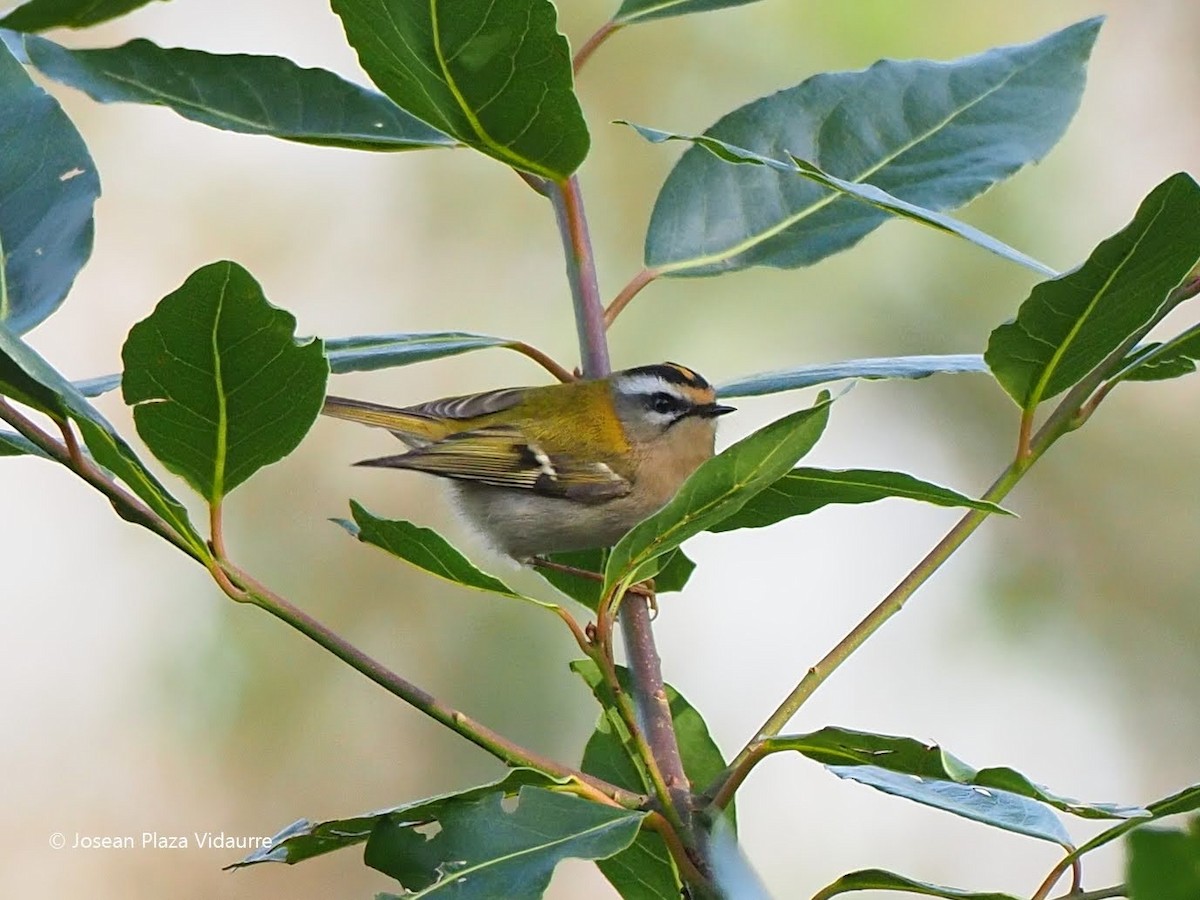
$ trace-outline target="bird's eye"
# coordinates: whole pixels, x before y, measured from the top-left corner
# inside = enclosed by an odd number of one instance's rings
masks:
[[[668,414],[676,412],[680,409],[681,404],[678,398],[670,394],[663,392],[654,393],[650,398],[650,407],[654,412],[662,414]]]

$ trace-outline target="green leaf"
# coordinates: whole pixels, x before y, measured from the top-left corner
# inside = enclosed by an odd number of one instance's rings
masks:
[[[868,183],[898,200],[936,212],[959,207],[1027,164],[1043,157],[1061,136],[1079,105],[1086,63],[1101,22],[1092,18],[1029,44],[1000,48],[950,63],[884,60],[863,71],[822,74],[730,113],[705,132],[706,136],[769,158],[801,157],[831,176],[852,184]],[[788,268],[811,264],[851,246],[888,219],[890,214],[790,173],[762,166],[731,166],[697,146],[686,151],[665,182],[655,205],[645,245],[645,264],[663,274],[682,276],[708,275],[760,265]]]
[[[944,898],[948,900],[1019,900],[1013,895],[995,892],[974,892],[917,881],[885,870],[869,869],[846,874],[817,893],[811,900],[826,900],[839,894],[868,890],[888,890]]]
[[[1128,862],[1126,880],[1129,900],[1194,900],[1200,896],[1200,819],[1193,819],[1187,831],[1143,828],[1133,832],[1128,838]]]
[[[517,169],[561,182],[579,166],[588,152],[589,136],[573,86],[572,64],[566,39],[556,30],[556,11],[550,0],[508,0],[500,5],[490,0],[432,0],[418,5],[401,0],[332,0],[332,8],[341,17],[349,43],[354,47],[364,70],[387,95],[411,114],[468,145]]]
[[[1005,792],[1041,802],[1078,817],[1093,819],[1131,819],[1149,817],[1152,811],[1142,807],[1100,803],[1085,803],[1057,795],[1034,783],[1018,771],[1004,767],[994,767],[977,770],[938,746],[903,737],[875,734],[835,727],[827,727],[808,734],[783,736],[766,740],[769,752],[794,751],[834,769],[840,768],[848,770],[872,768],[928,782],[939,781]]]
[[[152,0],[31,0],[0,18],[0,27],[29,32],[40,31],[56,27],[83,28],[118,17],[148,4]]]
[[[294,337],[295,317],[267,302],[255,278],[237,264],[223,260],[195,271],[180,288],[163,298],[150,316],[133,326],[122,349],[124,401],[134,407],[134,421],[144,442],[170,470],[180,475],[211,504],[215,504],[262,467],[282,459],[297,446],[320,412],[328,369],[319,340],[298,344]]]
[[[615,702],[599,669],[592,660],[575,660],[570,667],[585,681],[605,710],[585,748],[581,768],[585,772],[638,793],[648,792],[649,787],[640,770],[640,759],[632,748],[630,736],[614,706]],[[680,884],[673,862],[661,836],[644,830],[630,848],[598,864],[600,870],[623,897],[653,900],[679,900]],[[703,786],[712,782],[726,768],[726,762],[698,711],[670,685],[664,685],[678,741],[685,774],[694,786]],[[632,687],[628,669],[617,666],[618,681],[628,694]],[[731,824],[736,824],[736,813],[731,804],[726,816]]]
[[[799,366],[791,369],[748,376],[717,386],[717,395],[722,398],[756,396],[809,387],[847,379],[881,380],[886,379],[921,379],[935,374],[986,373],[988,369],[981,354],[962,354],[958,355],[930,355],[853,359],[828,364]]]
[[[378,547],[418,568],[444,580],[471,588],[527,601],[543,606],[551,606],[518,593],[496,578],[480,570],[446,540],[434,531],[402,520],[389,520],[378,518],[352,499],[350,505],[359,540]]]
[[[162,48],[140,39],[109,49],[71,50],[45,39],[29,36],[24,43],[32,63],[46,76],[82,91],[98,102],[129,102],[164,106],[189,119],[219,129],[240,133],[271,136],[302,143],[364,150],[391,151],[454,146],[458,143],[405,112],[387,98],[322,69],[300,67],[288,59],[273,56],[221,55],[181,48]]]
[[[602,597],[603,575],[607,551],[602,549],[558,553],[551,555],[550,562],[597,574],[594,578],[542,567],[535,567],[535,571],[558,590],[590,609],[596,611]],[[661,568],[654,577],[656,593],[661,594],[681,591],[691,577],[696,565],[680,548],[662,558]]]
[[[100,193],[100,181],[87,147],[57,102],[33,82],[4,42],[0,40],[0,320],[17,335],[32,329],[60,306],[91,252],[93,239],[93,205]]]
[[[926,780],[919,777],[901,774],[873,766],[828,766],[829,770],[839,777],[870,786],[885,793],[912,800],[918,803],[1005,830],[1057,844],[1068,849],[1072,847],[1070,836],[1056,815],[1037,802],[1009,792],[941,780]]]
[[[502,806],[503,793],[496,792],[468,802],[446,802],[433,819],[415,822],[391,816],[379,821],[367,842],[364,863],[398,880],[409,892],[404,897],[452,896],[458,898],[533,900],[542,896],[558,863],[567,857],[601,861],[631,845],[647,813],[600,804],[568,794],[527,786],[519,790],[514,809]],[[440,828],[430,837],[427,826],[435,822]]]
[[[711,137],[670,133],[630,123],[622,123],[631,125],[641,136],[654,143],[678,140],[697,144],[726,162],[765,166],[773,170],[806,178],[822,186],[844,194],[890,215],[911,220],[942,232],[960,237],[988,251],[1043,275],[1056,276],[1055,270],[983,232],[949,216],[902,200],[868,183],[854,183],[829,175],[813,164],[789,154],[786,161],[771,158]]]
[[[645,577],[650,564],[688,539],[736,512],[756,494],[784,475],[818,440],[828,420],[829,395],[823,393],[812,408],[795,412],[760,429],[704,463],[688,479],[665,507],[636,526],[615,545],[605,566],[605,591],[619,584],[625,587]]]
[[[1129,381],[1160,381],[1179,377],[1196,372],[1196,361],[1200,359],[1200,324],[1171,340],[1164,343],[1153,343],[1137,349],[1126,362],[1124,370],[1120,378]]]
[[[22,435],[14,432],[0,431],[0,456],[9,456],[30,455],[37,456],[47,459],[53,459],[46,452]]]
[[[623,0],[613,19],[614,24],[624,25],[699,12],[711,11],[749,4],[758,0]]]
[[[463,791],[450,793],[358,816],[315,823],[305,820],[294,822],[275,835],[268,846],[257,849],[242,860],[227,867],[232,869],[267,862],[293,864],[367,841],[378,824],[385,819],[394,818],[397,823],[435,821],[444,809],[454,804],[469,803],[485,797],[496,795],[514,797],[522,787],[531,785],[549,787],[568,783],[532,769],[518,768],[511,770],[499,781]]]
[[[1020,308],[1016,320],[997,327],[992,333],[984,358],[999,382],[1026,413],[1080,381],[1124,342],[1140,332],[1163,312],[1170,292],[1184,280],[1200,258],[1200,186],[1186,173],[1175,174],[1154,189],[1140,206],[1131,224],[1099,245],[1082,266],[1058,278],[1037,284]]]
[[[1146,805],[1146,809],[1150,815],[1150,820],[1159,819],[1169,816],[1193,812],[1200,808],[1200,784],[1188,787],[1167,797]],[[1145,823],[1148,819],[1132,819],[1120,823],[1091,838],[1068,856],[1068,859],[1074,859],[1105,845]]]
[[[31,405],[61,421],[69,418],[77,425],[86,446],[97,463],[119,479],[167,523],[180,538],[183,551],[204,564],[211,559],[211,552],[192,524],[185,509],[143,464],[136,454],[104,418],[75,387],[26,344],[0,323],[0,393]]]
[[[358,371],[369,371],[412,364],[489,348],[512,348],[520,343],[514,340],[485,335],[462,332],[438,332],[377,335],[327,339],[325,345],[332,371],[336,374]]]
[[[809,514],[826,505],[868,503],[889,498],[901,498],[925,502],[944,507],[962,507],[996,514],[1011,515],[1008,511],[991,502],[973,499],[952,490],[926,482],[904,473],[873,470],[829,470],[799,467],[791,471],[757,494],[737,512],[710,527],[710,531],[721,532],[742,528],[764,527],[794,516]]]

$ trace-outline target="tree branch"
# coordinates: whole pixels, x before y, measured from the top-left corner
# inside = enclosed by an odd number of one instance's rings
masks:
[[[221,559],[219,567],[228,580],[216,579],[223,589],[238,602],[250,602],[286,623],[389,692],[510,766],[528,767],[562,778],[569,778],[589,787],[607,801],[612,800],[627,808],[644,808],[647,798],[561,764],[521,746],[438,699],[384,666],[360,650],[248,574],[227,561]],[[235,587],[236,595],[228,590],[227,583]]]
[[[653,758],[646,761],[656,766],[671,794],[677,815],[686,824],[691,822],[691,799],[688,780],[684,772],[674,727],[666,702],[660,662],[646,605],[634,602],[621,605],[619,618],[632,685],[632,699]],[[573,176],[551,193],[567,264],[567,274],[573,295],[583,375],[591,378],[604,377],[611,372],[605,329],[605,322],[590,239],[577,176]]]

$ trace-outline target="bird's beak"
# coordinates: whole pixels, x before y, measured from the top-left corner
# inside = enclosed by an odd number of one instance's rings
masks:
[[[704,418],[713,418],[727,414],[736,411],[734,407],[712,403],[696,407],[694,413]]]

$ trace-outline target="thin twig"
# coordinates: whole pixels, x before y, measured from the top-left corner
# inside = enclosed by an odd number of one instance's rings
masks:
[[[617,23],[610,20],[600,27],[581,47],[573,59],[573,71],[577,76],[581,69],[595,51],[611,36],[622,27],[624,23]]]
[[[0,417],[55,460],[74,472],[87,483],[103,493],[122,517],[159,535],[191,557],[205,563],[194,547],[181,536],[160,516],[138,498],[121,486],[104,470],[83,453],[77,443],[74,453],[62,442],[56,440],[26,417],[4,399],[0,397]]]
[[[517,744],[440,700],[387,668],[243,571],[225,560],[222,567],[230,582],[253,603],[286,623],[391,693],[509,765],[533,768],[556,777],[576,780],[628,808],[643,808],[647,798],[551,760]]]
[[[544,352],[524,342],[517,341],[507,345],[513,350],[526,356],[540,365],[553,375],[561,382],[566,383],[576,380],[575,375]]]
[[[1109,900],[1109,898],[1126,897],[1128,893],[1128,889],[1124,883],[1107,888],[1090,891],[1077,891],[1061,895],[1054,900]]]
[[[610,328],[617,317],[640,291],[659,276],[659,272],[652,268],[646,267],[639,271],[621,290],[605,310],[604,315],[605,327]]]
[[[718,797],[727,802],[749,771],[762,758],[756,750],[762,741],[778,734],[800,707],[832,673],[892,616],[902,608],[907,600],[965,541],[983,522],[989,513],[973,510],[966,514],[920,563],[817,664],[812,667],[727,768],[705,792],[704,796]],[[1129,337],[1086,376],[1074,385],[1034,435],[1028,436],[1032,426],[1032,410],[1022,414],[1017,457],[984,495],[984,499],[993,502],[1003,499],[1027,471],[1060,437],[1081,426],[1096,404],[1088,406],[1089,398],[1143,338],[1174,306],[1200,292],[1200,277],[1191,277],[1171,293],[1155,318]],[[1051,874],[1033,900],[1043,900],[1056,881],[1070,864],[1069,860]],[[1096,403],[1107,394],[1099,394]],[[732,781],[732,789],[725,788]]]

